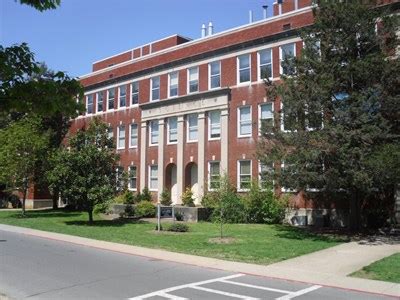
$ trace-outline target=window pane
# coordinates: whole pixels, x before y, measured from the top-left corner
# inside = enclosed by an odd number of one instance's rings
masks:
[[[220,62],[218,61],[219,62],[214,62],[210,63],[210,74],[213,75],[219,75],[220,73]]]
[[[267,103],[269,104],[265,104],[261,105],[261,119],[268,119],[273,118],[272,105],[272,103]]]
[[[177,142],[177,118],[175,117],[168,119],[168,130],[169,128],[168,141],[171,142]]]
[[[267,49],[259,52],[260,58],[260,65],[270,64],[271,62],[271,49]]]
[[[114,89],[109,89],[108,92],[108,109],[114,109],[114,105],[115,91]]]
[[[134,84],[133,82],[131,86],[132,92],[131,90],[132,98],[131,96],[132,101],[131,105],[136,104],[138,104],[139,100],[139,82],[134,82]]]
[[[160,89],[159,91],[160,83],[160,79],[159,77],[156,77],[152,78],[152,100],[159,100],[160,96]]]
[[[243,56],[239,56],[239,69],[249,68],[250,66],[250,56],[248,55],[241,55]]]
[[[293,57],[295,56],[294,51],[294,44],[292,43],[290,44],[289,44],[281,46],[282,56],[282,60],[285,60],[283,59]]]
[[[97,110],[98,112],[103,111],[103,92],[98,92],[97,95]]]
[[[88,95],[87,98],[87,112],[88,114],[92,114],[93,112],[93,95]]]
[[[215,88],[220,87],[220,76],[218,75],[219,76],[215,76],[211,77],[211,88]]]
[[[138,142],[138,128],[137,124],[131,124],[130,139],[130,146],[135,147],[133,146],[137,146]]]
[[[219,138],[220,136],[220,112],[218,111],[212,111],[214,112],[209,112],[210,128],[209,127],[210,133],[210,137],[213,138]]]
[[[118,143],[118,148],[125,148],[125,126],[119,126],[119,130]]]
[[[119,89],[119,106],[122,107],[126,106],[126,86],[121,86]]]
[[[158,133],[159,127],[158,121],[151,121],[150,124],[150,133],[151,135],[150,140],[150,144],[157,144],[158,142],[158,137],[159,131]]]
[[[272,66],[271,64],[267,64],[269,65],[260,66],[260,78],[262,79],[267,78],[271,78],[272,76]]]
[[[243,175],[247,175],[251,174],[250,167],[251,164],[250,161],[241,161],[240,164],[240,174]]]

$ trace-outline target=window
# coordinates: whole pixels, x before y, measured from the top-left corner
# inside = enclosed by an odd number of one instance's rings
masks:
[[[221,131],[220,116],[220,111],[212,111],[208,113],[209,119],[209,139],[216,139],[220,138]]]
[[[213,161],[209,162],[209,176],[208,181],[209,183],[208,188],[210,191],[214,190],[218,188],[220,184],[220,162],[218,161]]]
[[[178,83],[179,81],[178,72],[174,72],[169,74],[169,97],[173,97],[178,96]]]
[[[125,107],[126,105],[126,86],[122,86],[118,88],[119,94],[119,107]]]
[[[116,166],[116,187],[117,191],[122,191],[124,186],[123,176],[124,168],[122,166],[118,166],[117,168]]]
[[[188,69],[188,93],[190,93],[197,92],[199,88],[199,69],[198,67],[195,67]]]
[[[113,129],[110,125],[107,130],[108,130],[108,137],[109,139],[113,139],[113,135],[114,137],[113,133]]]
[[[221,79],[220,65],[220,61],[216,61],[209,64],[209,68],[210,76],[209,75],[210,80],[209,85],[210,89],[212,89],[220,87],[221,85],[220,79]]]
[[[281,130],[289,132],[290,131],[296,131],[297,126],[298,124],[297,119],[298,121],[296,112],[285,110],[285,107],[282,100],[281,105]]]
[[[238,56],[238,73],[239,77],[238,79],[238,83],[242,83],[249,82],[250,80],[250,56],[249,54],[245,54],[245,55]]]
[[[115,91],[113,88],[108,90],[108,104],[107,109],[110,110],[114,109],[114,101],[115,95]]]
[[[258,56],[259,54],[259,79],[270,78],[272,78],[272,53],[271,49],[264,49],[266,50],[259,51]]]
[[[93,114],[93,94],[89,95],[87,97],[87,114]]]
[[[292,66],[290,66],[290,62],[292,61],[295,56],[295,45],[296,44],[292,43],[290,44],[284,45],[280,47],[280,73],[284,75],[290,75],[294,73],[294,70]]]
[[[129,166],[128,171],[128,180],[129,180],[128,184],[128,188],[131,190],[137,190],[137,167],[135,166]]]
[[[251,170],[251,160],[240,160],[242,161],[238,161],[238,190],[244,191],[245,190],[249,190],[251,186],[251,177],[252,179]]]
[[[266,126],[271,127],[274,125],[273,112],[273,103],[266,103],[264,104],[260,104],[259,109],[259,127],[260,133],[263,126]]]
[[[151,78],[151,101],[155,101],[160,99],[160,77],[159,76]]]
[[[159,128],[159,124],[158,120],[152,120],[154,121],[150,121],[150,145],[156,145],[158,144]]]
[[[172,117],[168,118],[168,143],[176,143],[177,141],[178,132],[177,131],[177,117]]]
[[[131,85],[131,105],[134,105],[139,103],[139,82],[133,82]]]
[[[158,189],[158,165],[151,165],[149,168],[149,190],[152,191],[157,191]]]
[[[238,108],[238,123],[239,121],[238,128],[238,136],[241,137],[247,137],[251,136],[252,132],[252,123],[251,110],[251,106],[244,106]]]
[[[261,162],[259,162],[259,186],[261,189],[265,189],[273,187],[273,181],[267,179],[269,179],[269,178],[272,174],[274,170],[272,163],[271,165],[267,165]]]
[[[129,147],[133,148],[138,146],[138,125],[136,123],[132,123],[131,125],[130,123],[130,136]]]
[[[197,141],[198,139],[198,115],[196,114],[191,114],[187,116],[187,141],[190,142]]]
[[[104,95],[103,92],[98,92],[97,95],[97,112],[102,112],[103,110],[103,99]]]
[[[118,144],[117,148],[120,149],[124,149],[125,147],[125,125],[120,125],[118,128]]]

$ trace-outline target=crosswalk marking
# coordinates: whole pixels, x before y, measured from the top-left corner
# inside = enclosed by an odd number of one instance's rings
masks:
[[[296,292],[292,292],[289,294],[275,299],[278,300],[287,300],[292,299],[299,296],[306,294],[310,292],[318,289],[322,287],[318,285],[314,285],[314,286],[309,287]]]
[[[277,289],[260,286],[249,284],[238,282],[226,280],[220,280],[220,282],[236,285],[246,287],[257,289],[280,293],[284,294],[288,294],[293,293],[290,291]]]
[[[235,298],[251,300],[259,300],[259,298],[255,298],[247,296],[237,294],[223,291],[207,288],[199,286],[193,286],[189,288],[208,292],[218,294]]]

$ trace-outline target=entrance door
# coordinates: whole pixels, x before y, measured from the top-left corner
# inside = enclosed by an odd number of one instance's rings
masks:
[[[178,202],[178,195],[177,176],[177,168],[175,164],[174,164],[169,168],[170,170],[170,174],[171,183],[170,187],[171,199],[172,203],[175,204]]]
[[[199,199],[198,190],[198,169],[197,165],[193,163],[191,166],[190,173],[190,184],[192,193],[195,200],[195,204],[200,204],[201,199]]]

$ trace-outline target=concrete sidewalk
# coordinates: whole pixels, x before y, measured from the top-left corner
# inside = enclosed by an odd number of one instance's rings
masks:
[[[170,261],[202,267],[269,277],[304,282],[321,285],[381,294],[397,297],[400,297],[400,284],[348,277],[346,275],[358,270],[364,266],[385,257],[400,251],[400,245],[362,245],[356,242],[347,243],[327,249],[277,263],[268,266],[228,261],[179,253],[156,249],[152,249],[108,242],[79,237],[0,224],[0,230],[30,235],[43,238],[67,242],[117,252]]]

